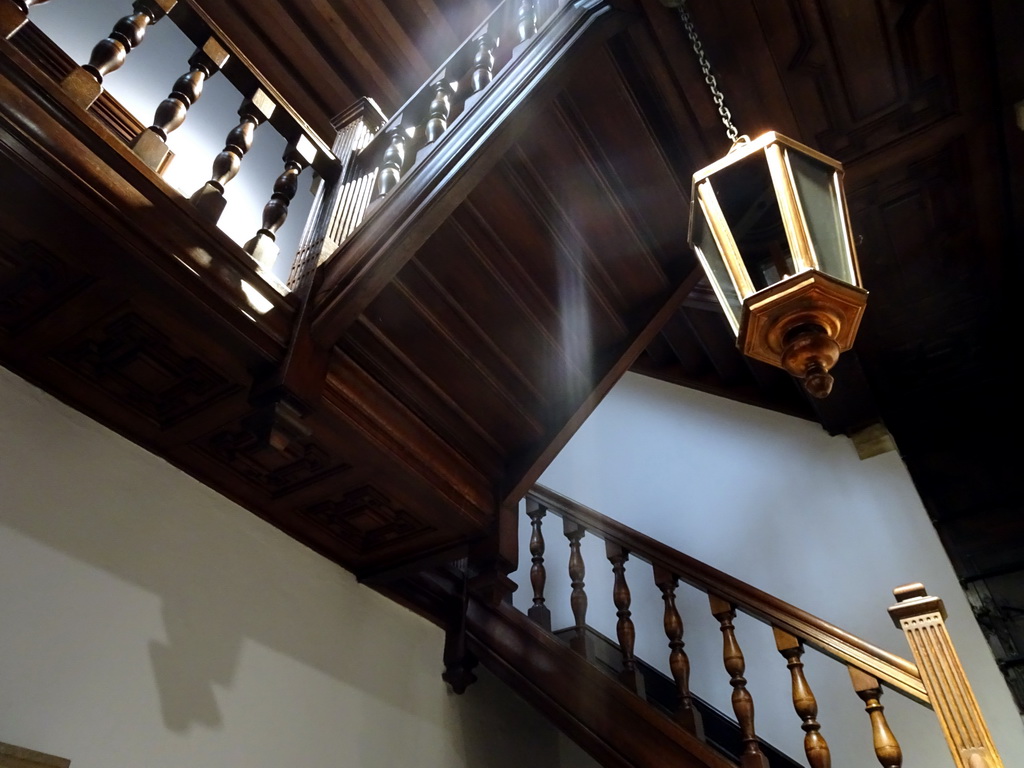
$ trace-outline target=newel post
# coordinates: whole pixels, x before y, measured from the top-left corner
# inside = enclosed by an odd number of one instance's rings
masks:
[[[897,604],[887,609],[896,626],[904,631],[957,768],[1003,768],[1003,763],[997,751],[944,622],[947,615],[941,599],[927,594],[923,584],[915,583],[894,589]]]
[[[295,290],[304,285],[317,266],[331,256],[361,221],[373,193],[375,170],[364,168],[359,162],[359,152],[369,143],[386,118],[372,99],[361,98],[331,121],[337,133],[331,150],[341,163],[337,179],[322,181],[318,186],[311,213],[302,237],[288,281],[289,287]]]

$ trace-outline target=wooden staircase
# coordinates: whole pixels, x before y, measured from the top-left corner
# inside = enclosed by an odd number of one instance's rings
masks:
[[[804,650],[812,648],[847,668],[854,694],[863,703],[867,716],[861,730],[883,768],[902,765],[903,750],[884,713],[883,689],[893,690],[936,713],[945,732],[954,764],[966,768],[1002,765],[942,622],[941,602],[915,584],[895,591],[898,603],[888,610],[908,638],[916,660],[914,664],[539,485],[527,497],[526,508],[532,527],[530,544],[533,603],[527,615],[487,590],[475,589],[473,563],[464,561],[402,578],[377,588],[447,628],[445,679],[460,693],[475,679],[471,671],[478,661],[544,713],[604,766],[643,768],[669,765],[766,767],[791,766],[796,756],[783,755],[757,737],[754,699],[746,687],[744,651],[733,623],[738,611],[768,624],[791,679],[791,702],[804,737],[804,754],[811,768],[831,766],[832,753],[825,735],[831,730],[855,728],[858,724],[818,722],[818,699],[804,669]],[[735,720],[731,722],[696,698],[689,686],[690,664],[710,662],[689,658],[675,593],[681,582],[707,593],[712,616],[722,625],[724,674],[731,685]],[[626,583],[626,563],[632,559],[649,562],[665,605],[663,628],[668,642],[671,680],[635,657],[630,585]],[[547,610],[544,521],[549,514],[560,518],[570,548],[569,569],[575,626],[552,634]],[[579,541],[586,534],[602,538],[615,578],[611,596],[587,595]],[[590,602],[617,614],[617,645],[595,633],[586,622]],[[818,691],[817,696],[837,696],[832,689]],[[836,755],[837,762],[849,762],[850,755]],[[610,648],[617,650],[618,659],[607,658]]]
[[[165,183],[148,154],[134,151],[146,129],[102,92],[93,101],[82,96],[86,75],[1,2],[7,39],[0,40],[0,185],[14,191],[0,211],[0,359],[9,367],[181,468],[394,597],[449,628],[448,678],[456,688],[469,683],[471,659],[480,659],[607,766],[734,765],[700,738],[687,702],[681,634],[668,611],[666,621],[684,713],[670,719],[637,696],[629,631],[629,594],[621,569],[629,555],[652,559],[668,606],[675,579],[690,580],[708,592],[726,641],[726,662],[745,748],[737,761],[747,768],[763,765],[743,684],[743,661],[730,624],[737,607],[771,624],[800,691],[803,642],[847,664],[874,726],[874,748],[885,766],[899,764],[878,700],[883,683],[925,704],[937,702],[918,668],[602,518],[539,490],[530,511],[558,508],[571,531],[603,533],[622,582],[615,595],[626,684],[611,683],[585,659],[585,596],[575,577],[576,636],[569,649],[550,634],[539,609],[528,619],[503,601],[516,560],[516,505],[587,415],[646,348],[725,347],[694,290],[702,278],[685,243],[688,176],[709,155],[675,81],[666,74],[665,42],[632,2],[540,2],[527,20],[505,2],[388,121],[365,102],[340,115],[332,141],[318,137],[193,0],[137,2],[149,25],[169,15],[199,46],[214,38],[231,56],[217,65],[241,91],[240,125],[267,121],[289,144],[258,234],[242,248],[223,235],[203,201],[223,193],[230,176],[216,168],[243,161],[244,148],[230,142],[216,159],[211,191],[185,198]],[[324,180],[287,288],[266,272],[299,173],[309,166]],[[962,768],[998,768],[998,758],[976,731],[953,753]],[[738,377],[759,380],[777,407],[793,410],[793,390],[774,373],[756,370]],[[796,708],[809,738],[812,768],[822,768],[812,696],[801,696]],[[170,95],[183,116],[191,96]],[[97,56],[121,46],[115,34]],[[542,574],[543,542],[533,561]]]

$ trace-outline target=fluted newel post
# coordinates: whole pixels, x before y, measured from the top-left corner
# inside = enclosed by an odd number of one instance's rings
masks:
[[[542,529],[542,520],[546,513],[547,509],[532,499],[528,499],[526,503],[526,510],[532,526],[529,548],[531,555],[530,579],[533,592],[533,604],[528,611],[528,617],[545,629],[550,631],[551,627],[550,609],[545,605],[544,591],[546,582],[546,571],[544,563],[545,545]]]
[[[631,596],[625,575],[625,564],[630,554],[625,548],[606,539],[606,555],[612,567],[614,577],[613,588],[613,600],[617,615],[616,633],[622,655],[622,671],[619,678],[628,688],[637,691],[636,664],[634,652],[635,644],[635,628],[631,616]]]
[[[773,631],[777,649],[784,658],[791,673],[792,685],[792,696],[795,710],[802,722],[801,727],[805,731],[804,747],[810,768],[830,768],[831,764],[830,750],[826,741],[820,732],[820,725],[817,721],[818,707],[815,697],[806,679],[801,658],[804,652],[802,642],[796,637],[773,626]]]
[[[331,151],[342,166],[336,182],[325,181],[318,186],[307,224],[302,236],[287,284],[294,291],[306,286],[316,267],[331,255],[361,221],[374,190],[375,170],[363,167],[358,161],[358,154],[372,139],[375,132],[385,121],[384,115],[373,100],[365,97],[358,100],[332,119],[332,125],[337,131]]]
[[[382,197],[388,194],[399,182],[404,168],[406,155],[406,131],[399,125],[390,131],[388,135],[389,143],[383,155],[381,169],[378,175],[377,184],[377,197]]]
[[[713,594],[709,594],[711,613],[720,623],[723,636],[723,659],[725,668],[731,677],[733,709],[740,727],[744,750],[740,757],[740,765],[744,768],[768,768],[768,763],[759,745],[754,726],[754,710],[753,699],[746,687],[745,670],[745,659],[736,638],[733,622],[736,614],[735,606]]]
[[[486,31],[475,39],[476,50],[474,54],[471,80],[473,93],[477,93],[489,84],[493,78],[493,73],[495,62],[494,50],[495,46],[495,41],[493,36]]]
[[[433,86],[434,94],[428,108],[428,116],[424,126],[425,140],[426,145],[435,141],[446,131],[451,110],[451,98],[454,93],[453,87],[442,72],[441,77]]]
[[[136,0],[132,5],[133,13],[120,19],[114,26],[110,36],[99,42],[93,49],[88,63],[72,71],[63,81],[62,86],[72,99],[84,109],[88,109],[104,90],[102,85],[104,77],[120,68],[124,63],[128,54],[142,43],[148,27],[158,22],[176,5],[177,0]]]
[[[537,13],[536,0],[518,0],[516,13],[517,21],[516,27],[518,36],[520,42],[525,42],[534,36],[537,31]]]
[[[285,164],[285,169],[275,182],[272,197],[263,210],[262,225],[255,237],[244,245],[243,249],[253,257],[263,269],[269,271],[272,267],[280,251],[276,243],[276,234],[287,218],[289,205],[297,192],[298,184],[298,177],[303,169],[315,160],[316,148],[306,136],[301,136],[287,147],[282,158]]]
[[[240,169],[242,158],[252,147],[255,129],[263,122],[269,120],[275,110],[275,105],[264,91],[257,89],[253,96],[244,100],[238,111],[240,122],[228,133],[224,149],[216,156],[213,162],[211,179],[190,197],[190,202],[204,218],[216,224],[226,206],[225,185],[235,177]]]
[[[166,144],[168,134],[182,125],[189,109],[201,96],[205,81],[222,68],[229,58],[229,52],[214,38],[209,38],[202,47],[196,49],[188,61],[191,70],[175,82],[169,95],[157,107],[152,125],[140,132],[131,145],[136,154],[152,169],[161,174],[174,156]]]
[[[848,667],[854,690],[863,702],[870,719],[874,752],[882,768],[901,768],[903,760],[902,750],[891,730],[884,714],[884,708],[880,701],[882,690],[877,679],[861,670],[852,666]]]
[[[42,4],[48,0],[0,0],[0,36],[7,40],[27,22],[30,9],[34,6]]]
[[[587,656],[586,617],[588,602],[587,596],[584,588],[585,566],[580,549],[580,541],[585,534],[585,529],[580,525],[570,520],[563,518],[563,532],[569,541],[570,549],[570,555],[568,563],[568,571],[572,590],[570,600],[570,604],[574,618],[575,635],[570,641],[570,647],[579,654]]]
[[[904,631],[936,715],[958,768],[1004,768],[1001,760],[945,625],[946,611],[941,599],[928,595],[922,584],[916,583],[897,588],[894,592],[898,604],[889,608],[889,613],[897,627]]]
[[[664,613],[664,628],[670,650],[669,665],[679,698],[679,704],[676,714],[678,721],[699,738],[703,738],[703,725],[701,715],[694,707],[689,686],[690,664],[689,659],[684,649],[684,625],[676,605],[675,591],[678,586],[678,578],[671,572],[660,566],[654,565],[654,580],[661,592],[665,606]]]

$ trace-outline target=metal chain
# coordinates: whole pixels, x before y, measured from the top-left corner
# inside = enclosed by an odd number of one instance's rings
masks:
[[[687,9],[685,0],[678,5],[678,12],[687,32],[705,79],[726,129],[727,136],[734,145],[749,139],[745,136],[741,137],[738,130],[732,121],[731,113],[724,103],[724,96],[718,88],[716,79],[712,72],[701,42],[697,34],[691,17]]]

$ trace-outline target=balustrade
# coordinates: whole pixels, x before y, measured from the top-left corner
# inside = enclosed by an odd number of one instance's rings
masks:
[[[493,78],[495,62],[494,50],[496,43],[494,37],[485,30],[476,37],[475,41],[476,49],[473,59],[473,67],[471,76],[472,92],[476,94],[485,88]]]
[[[484,96],[489,85],[513,57],[513,48],[534,39],[558,8],[553,2],[539,3],[535,0],[504,0],[431,77],[388,121],[369,145],[359,153],[358,166],[366,171],[376,170],[374,202],[390,194],[418,163],[427,150],[438,142],[463,112]]]
[[[581,553],[580,542],[585,534],[585,530],[583,526],[564,518],[564,533],[569,541],[570,551],[568,570],[572,589],[570,603],[575,622],[574,626],[575,632],[569,646],[582,655],[587,655],[586,618],[588,603],[584,580],[585,574],[585,565]]]
[[[244,99],[238,111],[240,122],[228,133],[224,148],[214,159],[211,179],[191,196],[190,201],[204,217],[214,223],[218,221],[226,206],[225,185],[237,175],[241,167],[242,159],[253,146],[255,129],[272,115],[275,105],[262,90],[258,89],[252,97]]]
[[[153,124],[138,134],[131,146],[149,167],[159,173],[163,172],[171,157],[170,151],[166,143],[168,134],[182,125],[189,109],[201,97],[205,81],[222,68],[231,55],[215,38],[211,38],[188,59],[190,70],[175,82],[168,97],[159,104],[155,112]]]
[[[443,75],[433,86],[434,96],[429,105],[427,121],[424,126],[425,144],[433,143],[441,136],[448,126],[448,120],[451,110],[451,98],[455,92],[453,86]]]
[[[670,653],[669,660],[669,668],[676,686],[678,697],[677,717],[682,724],[698,736],[702,736],[703,730],[700,714],[693,705],[693,701],[689,686],[690,666],[689,658],[684,649],[684,625],[677,608],[675,594],[678,584],[678,578],[670,571],[660,566],[654,566],[654,581],[661,591],[665,607],[664,612],[664,630],[669,642]]]
[[[239,122],[228,131],[223,150],[213,160],[211,178],[189,198],[201,217],[217,224],[226,206],[225,185],[239,173],[242,159],[252,149],[255,129],[267,121],[288,140],[284,171],[278,176],[269,202],[265,206],[259,232],[242,247],[266,270],[278,256],[278,232],[285,222],[297,187],[297,175],[310,164],[331,194],[344,171],[338,158],[248,62],[193,0],[134,0],[131,13],[116,21],[110,34],[94,47],[86,64],[72,68],[64,64],[59,52],[50,55],[53,44],[33,29],[32,41],[45,60],[59,63],[49,71],[73,101],[97,115],[155,172],[162,175],[173,158],[167,136],[182,126],[192,106],[201,98],[206,80],[220,72],[246,96],[238,110]],[[150,27],[167,16],[197,48],[188,58],[188,71],[176,78],[167,96],[156,103],[152,123],[143,129],[108,95],[97,105],[106,78],[124,65],[129,54],[143,42]],[[45,0],[0,0],[0,30],[7,36],[23,24],[30,8]]]
[[[378,197],[383,197],[395,187],[401,179],[401,175],[406,159],[406,143],[407,137],[405,131],[400,125],[391,129],[388,134],[389,142],[382,159],[382,165],[378,179],[377,190]]]
[[[849,670],[854,689],[858,696],[865,703],[865,710],[870,718],[873,748],[877,758],[882,768],[901,768],[903,759],[902,750],[891,730],[884,714],[884,708],[880,701],[882,694],[882,689],[877,679],[855,667],[850,667]]]
[[[129,53],[142,43],[149,27],[162,19],[176,4],[177,0],[136,0],[132,5],[133,13],[117,21],[108,37],[102,40],[93,48],[88,63],[73,71],[63,82],[63,86],[74,101],[84,108],[88,108],[102,92],[104,78],[124,65]]]
[[[742,742],[738,759],[742,768],[764,768],[769,764],[754,727],[754,701],[747,687],[745,657],[738,640],[734,623],[738,610],[768,624],[790,674],[790,696],[804,734],[803,745],[809,768],[831,768],[831,751],[818,721],[818,701],[805,675],[803,656],[807,645],[846,665],[854,688],[869,716],[872,748],[882,768],[902,768],[903,752],[887,721],[881,701],[883,684],[936,711],[958,768],[1003,768],[946,632],[942,602],[926,595],[920,584],[896,589],[897,604],[889,610],[895,623],[904,629],[919,666],[878,648],[800,610],[551,491],[537,487],[527,497],[527,511],[533,527],[530,549],[534,568],[543,569],[544,548],[540,521],[548,512],[561,517],[569,548],[570,606],[573,618],[569,647],[587,655],[586,595],[580,541],[588,532],[603,539],[614,577],[611,601],[617,618],[616,631],[622,657],[621,681],[635,691],[645,687],[635,674],[641,665],[634,655],[635,630],[631,610],[631,593],[625,577],[625,565],[630,556],[650,563],[664,604],[664,632],[669,642],[668,667],[679,699],[674,718],[689,731],[703,739],[703,729],[689,684],[691,661],[684,650],[683,623],[676,604],[676,590],[681,580],[708,594],[712,617],[717,619],[722,638],[722,657],[732,690],[731,699]],[[535,605],[550,603],[540,579],[533,579]]]
[[[732,698],[732,706],[740,726],[743,749],[741,756],[741,768],[767,768],[767,761],[758,743],[754,725],[754,706],[752,697],[746,687],[745,670],[745,660],[741,649],[737,641],[733,622],[736,616],[735,606],[715,594],[708,594],[712,614],[720,623],[720,627],[723,637],[723,659],[726,670],[730,676],[730,683],[733,689]]]
[[[279,253],[279,249],[276,244],[276,234],[287,218],[290,203],[298,190],[298,177],[302,170],[310,165],[315,158],[315,147],[304,135],[288,145],[282,158],[285,168],[275,182],[272,195],[263,212],[262,225],[253,239],[245,243],[244,250],[250,254],[265,271],[270,271]]]
[[[622,670],[619,678],[634,691],[637,687],[636,672],[636,663],[634,654],[635,638],[635,629],[630,612],[631,597],[625,574],[625,564],[629,556],[628,550],[619,545],[606,540],[606,554],[613,567],[614,582],[613,589],[613,601],[617,615],[616,632],[622,658]]]
[[[799,638],[777,628],[773,628],[777,649],[784,658],[791,673],[792,685],[792,695],[794,707],[802,722],[801,728],[805,731],[804,747],[810,768],[830,768],[831,756],[827,742],[820,732],[820,725],[817,721],[818,704],[805,676],[802,658],[804,651],[803,645]]]
[[[531,555],[531,561],[530,578],[533,591],[533,603],[528,612],[530,618],[546,629],[551,630],[550,611],[545,604],[544,590],[546,583],[546,571],[544,563],[545,545],[542,529],[542,521],[547,509],[533,501],[527,503],[527,513],[531,521],[531,534],[529,547]]]
[[[517,21],[516,30],[518,34],[519,42],[525,42],[534,36],[537,31],[537,5],[536,0],[519,0],[517,10]]]

